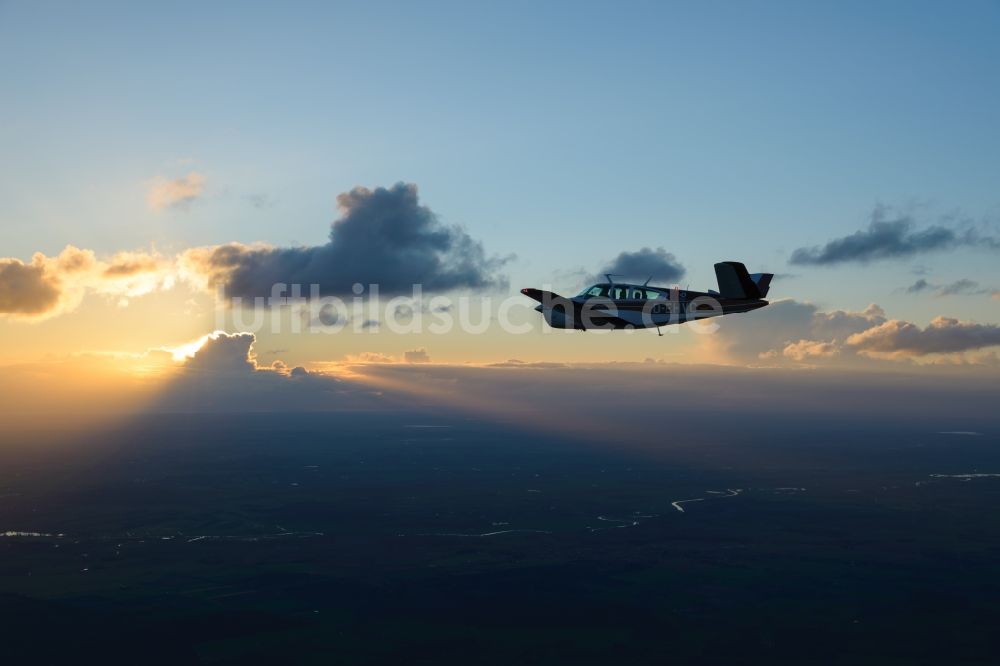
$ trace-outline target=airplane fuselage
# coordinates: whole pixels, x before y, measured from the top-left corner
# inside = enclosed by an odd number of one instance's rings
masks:
[[[522,293],[540,302],[535,309],[542,313],[547,323],[554,328],[589,329],[627,329],[659,327],[712,317],[751,311],[766,306],[768,301],[761,299],[737,299],[724,297],[719,294],[676,289],[662,289],[645,286],[617,285],[596,285],[593,290],[600,288],[603,293],[591,294],[585,293],[572,297],[562,297],[555,293],[537,289],[523,289]],[[625,298],[613,298],[620,294]]]
[[[564,297],[550,291],[533,288],[522,289],[521,293],[540,303],[535,309],[542,314],[549,325],[555,328],[587,330],[592,329],[627,329],[659,327],[712,317],[747,312],[764,307],[769,303],[765,300],[773,274],[767,273],[750,274],[741,262],[725,261],[714,264],[720,290],[704,292],[648,286],[648,281],[642,285],[614,282],[611,274],[607,274],[608,282],[596,284],[571,297]]]

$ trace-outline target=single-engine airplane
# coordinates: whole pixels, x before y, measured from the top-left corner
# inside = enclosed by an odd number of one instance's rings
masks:
[[[641,285],[614,282],[612,274],[607,274],[608,281],[588,287],[574,297],[567,298],[549,291],[533,288],[522,289],[521,293],[539,302],[535,310],[542,313],[550,327],[582,330],[651,328],[722,315],[748,312],[768,305],[766,298],[773,275],[769,273],[749,274],[743,263],[731,261],[715,263],[719,289],[702,292],[649,286],[649,280]]]

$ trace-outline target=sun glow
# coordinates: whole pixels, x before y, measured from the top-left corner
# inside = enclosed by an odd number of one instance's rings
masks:
[[[172,359],[176,362],[182,362],[193,357],[204,345],[207,341],[216,339],[221,335],[225,335],[224,331],[217,330],[212,333],[203,336],[190,342],[174,347],[165,347],[164,350],[172,354]]]

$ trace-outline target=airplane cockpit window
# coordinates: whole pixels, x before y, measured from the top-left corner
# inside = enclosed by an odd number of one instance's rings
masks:
[[[667,295],[663,292],[650,290],[646,290],[646,298],[650,300],[657,299],[666,299]]]
[[[607,296],[608,290],[607,285],[595,285],[584,290],[578,295],[584,297],[600,297]]]

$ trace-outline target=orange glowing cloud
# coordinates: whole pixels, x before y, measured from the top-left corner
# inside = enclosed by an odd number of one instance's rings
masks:
[[[922,329],[918,326],[907,321],[889,320],[878,326],[853,335],[845,343],[863,355],[888,358],[925,356],[936,354],[956,354],[1000,346],[1000,326],[993,324],[983,324],[940,316],[932,320],[928,326]]]
[[[192,171],[185,176],[174,179],[157,178],[151,184],[147,194],[147,202],[152,210],[159,211],[170,208],[183,208],[189,205],[202,195],[206,180],[202,174]]]
[[[128,305],[128,299],[171,287],[174,283],[174,270],[171,262],[154,252],[120,252],[105,260],[99,260],[93,251],[67,245],[59,255],[52,257],[36,252],[28,264],[16,258],[0,258],[0,314],[23,320],[36,321],[49,318],[76,308],[88,291],[116,299],[119,305]]]

